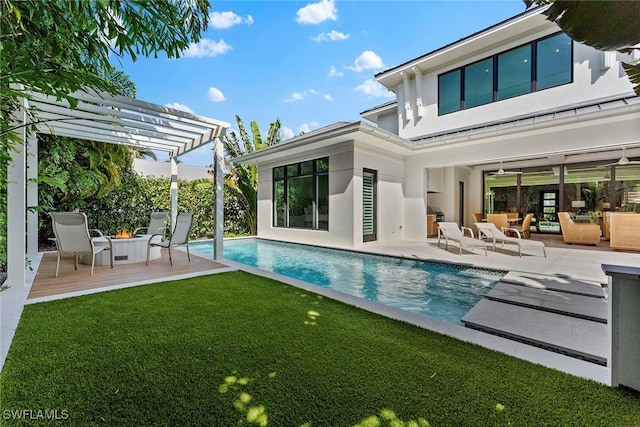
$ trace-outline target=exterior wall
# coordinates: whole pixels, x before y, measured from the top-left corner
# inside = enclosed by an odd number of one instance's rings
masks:
[[[377,124],[379,128],[386,130],[397,135],[399,131],[397,113],[388,114],[383,116],[379,116]]]
[[[574,41],[573,66],[573,83],[543,90],[440,116],[437,111],[438,101],[438,75],[557,32],[558,28],[554,26],[490,49],[479,51],[474,55],[465,57],[445,67],[422,73],[422,91],[423,117],[417,117],[415,76],[411,76],[409,92],[413,115],[407,119],[404,115],[405,96],[402,82],[395,89],[398,100],[398,112],[403,115],[398,121],[400,136],[409,139],[475,125],[503,120],[565,106],[589,102],[594,100],[633,93],[633,88],[622,68],[621,59],[629,60],[628,56],[615,53],[615,61],[610,68],[603,68],[605,53]]]
[[[404,235],[404,209],[405,201],[403,191],[404,160],[398,158],[394,158],[388,155],[378,154],[356,144],[354,159],[354,177],[356,182],[353,202],[354,210],[354,241],[356,245],[362,243],[362,176],[363,168],[377,170],[377,241],[389,241],[402,239]]]
[[[402,185],[404,164],[402,160],[360,149],[358,142],[351,141],[329,147],[325,150],[287,158],[286,162],[260,164],[258,172],[258,237],[301,243],[338,246],[351,248],[362,244],[362,176],[363,168],[377,170],[377,241],[399,240],[403,238],[404,226],[404,198]],[[329,231],[273,227],[273,167],[323,157],[329,155]]]
[[[258,171],[258,237],[301,243],[353,247],[356,232],[359,228],[361,242],[361,228],[354,227],[354,221],[357,216],[356,207],[362,206],[354,201],[356,190],[359,184],[361,198],[362,187],[361,180],[361,171],[358,179],[354,170],[354,160],[353,141],[343,143],[325,148],[325,150],[288,157],[286,162],[260,164]],[[329,156],[329,231],[293,228],[273,227],[273,183],[272,168],[277,166]],[[360,211],[360,225],[362,215]]]

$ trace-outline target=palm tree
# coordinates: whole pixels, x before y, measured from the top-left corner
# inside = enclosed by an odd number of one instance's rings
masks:
[[[225,182],[238,199],[240,204],[244,209],[244,215],[249,228],[248,232],[254,236],[257,232],[257,167],[252,165],[234,164],[233,159],[245,154],[273,145],[281,141],[281,124],[279,118],[270,124],[267,138],[263,140],[258,124],[254,121],[250,122],[252,138],[248,134],[240,117],[236,114],[235,118],[238,126],[238,134],[232,131],[224,135],[222,140],[226,156],[225,165],[228,171],[225,177]]]

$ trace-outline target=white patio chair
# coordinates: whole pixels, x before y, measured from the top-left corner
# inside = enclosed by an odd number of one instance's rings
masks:
[[[522,250],[529,248],[542,249],[545,258],[546,256],[546,249],[543,242],[525,239],[522,239],[519,231],[514,228],[506,228],[498,229],[493,223],[487,222],[488,223],[481,222],[483,223],[474,223],[478,229],[481,238],[486,238],[493,242],[494,252],[496,249],[496,243],[498,242],[502,243],[503,249],[505,243],[509,243],[517,245],[520,258],[522,256]],[[506,231],[514,233],[518,236],[516,237],[507,236],[504,232]]]
[[[157,246],[161,248],[168,248],[170,263],[172,266],[171,247],[182,245],[186,246],[189,263],[190,259],[189,248],[188,243],[193,221],[193,213],[178,213],[175,226],[169,240],[159,241],[153,241],[155,236],[159,236],[162,234],[155,234],[150,237],[147,250],[147,259],[146,264],[148,264],[150,253],[151,246]]]
[[[167,212],[155,212],[151,213],[149,226],[136,228],[132,234],[137,235],[141,231],[145,231],[141,234],[149,235],[147,234],[158,234],[164,236],[166,232],[167,220],[168,215]]]
[[[487,245],[484,241],[473,238],[473,231],[469,228],[465,227],[459,228],[456,222],[438,222],[438,246],[440,246],[440,241],[443,237],[445,241],[445,250],[448,250],[448,246],[449,240],[459,243],[460,255],[462,255],[463,246],[467,246],[472,248],[479,247],[485,249],[485,255],[487,255]],[[465,230],[470,233],[470,238],[464,235]]]
[[[87,224],[87,218],[84,213],[66,212],[51,212],[52,224],[56,241],[57,253],[56,277],[58,277],[60,260],[62,256],[75,256],[75,270],[78,270],[78,257],[81,255],[90,255],[92,259],[91,268],[91,274],[93,276],[96,254],[104,250],[109,250],[110,254],[111,268],[113,268],[113,255],[112,244],[110,238],[103,236],[99,230],[93,229],[90,230],[98,233],[100,237],[91,237]]]

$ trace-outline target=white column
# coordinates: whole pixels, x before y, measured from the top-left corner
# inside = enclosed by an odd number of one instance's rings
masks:
[[[401,76],[403,77],[404,97],[405,119],[407,121],[411,120],[413,114],[411,108],[410,99],[410,95],[409,76],[404,72],[400,72]]]
[[[219,137],[214,140],[214,147],[215,199],[214,207],[215,213],[215,229],[214,252],[214,260],[223,260],[224,219],[224,184],[223,167],[224,163],[223,154],[223,144]]]
[[[7,278],[6,285],[11,286],[24,286],[26,281],[25,260],[26,238],[26,157],[26,125],[27,121],[26,110],[26,101],[24,101],[21,109],[13,114],[14,125],[20,126],[16,131],[22,141],[16,145],[16,151],[11,151],[11,162],[8,166],[7,177],[8,181],[7,186]]]
[[[170,167],[171,177],[170,190],[171,212],[171,231],[175,227],[178,210],[178,177],[177,164],[173,155],[170,159]]]
[[[27,179],[26,194],[26,201],[28,209],[26,213],[27,217],[27,251],[27,259],[33,261],[37,258],[38,250],[38,214],[35,209],[38,204],[38,185],[37,181],[38,175],[38,143],[36,135],[30,135],[27,140],[27,166],[26,175]]]
[[[416,90],[416,101],[417,117],[423,117],[422,92],[422,71],[417,67],[415,66],[411,69],[415,72]]]

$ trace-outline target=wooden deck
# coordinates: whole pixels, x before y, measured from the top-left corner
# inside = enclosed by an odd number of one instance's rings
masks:
[[[56,260],[56,252],[44,253],[28,297],[30,299],[113,286],[158,279],[164,279],[169,280],[174,277],[202,272],[214,271],[228,266],[191,254],[191,263],[187,259],[186,253],[176,251],[173,255],[173,266],[170,265],[167,252],[163,251],[161,258],[150,261],[148,265],[143,262],[134,264],[116,265],[113,269],[108,266],[95,266],[93,277],[90,273],[91,265],[79,264],[78,270],[74,270],[74,262],[72,257],[61,258],[59,276],[55,278]]]

